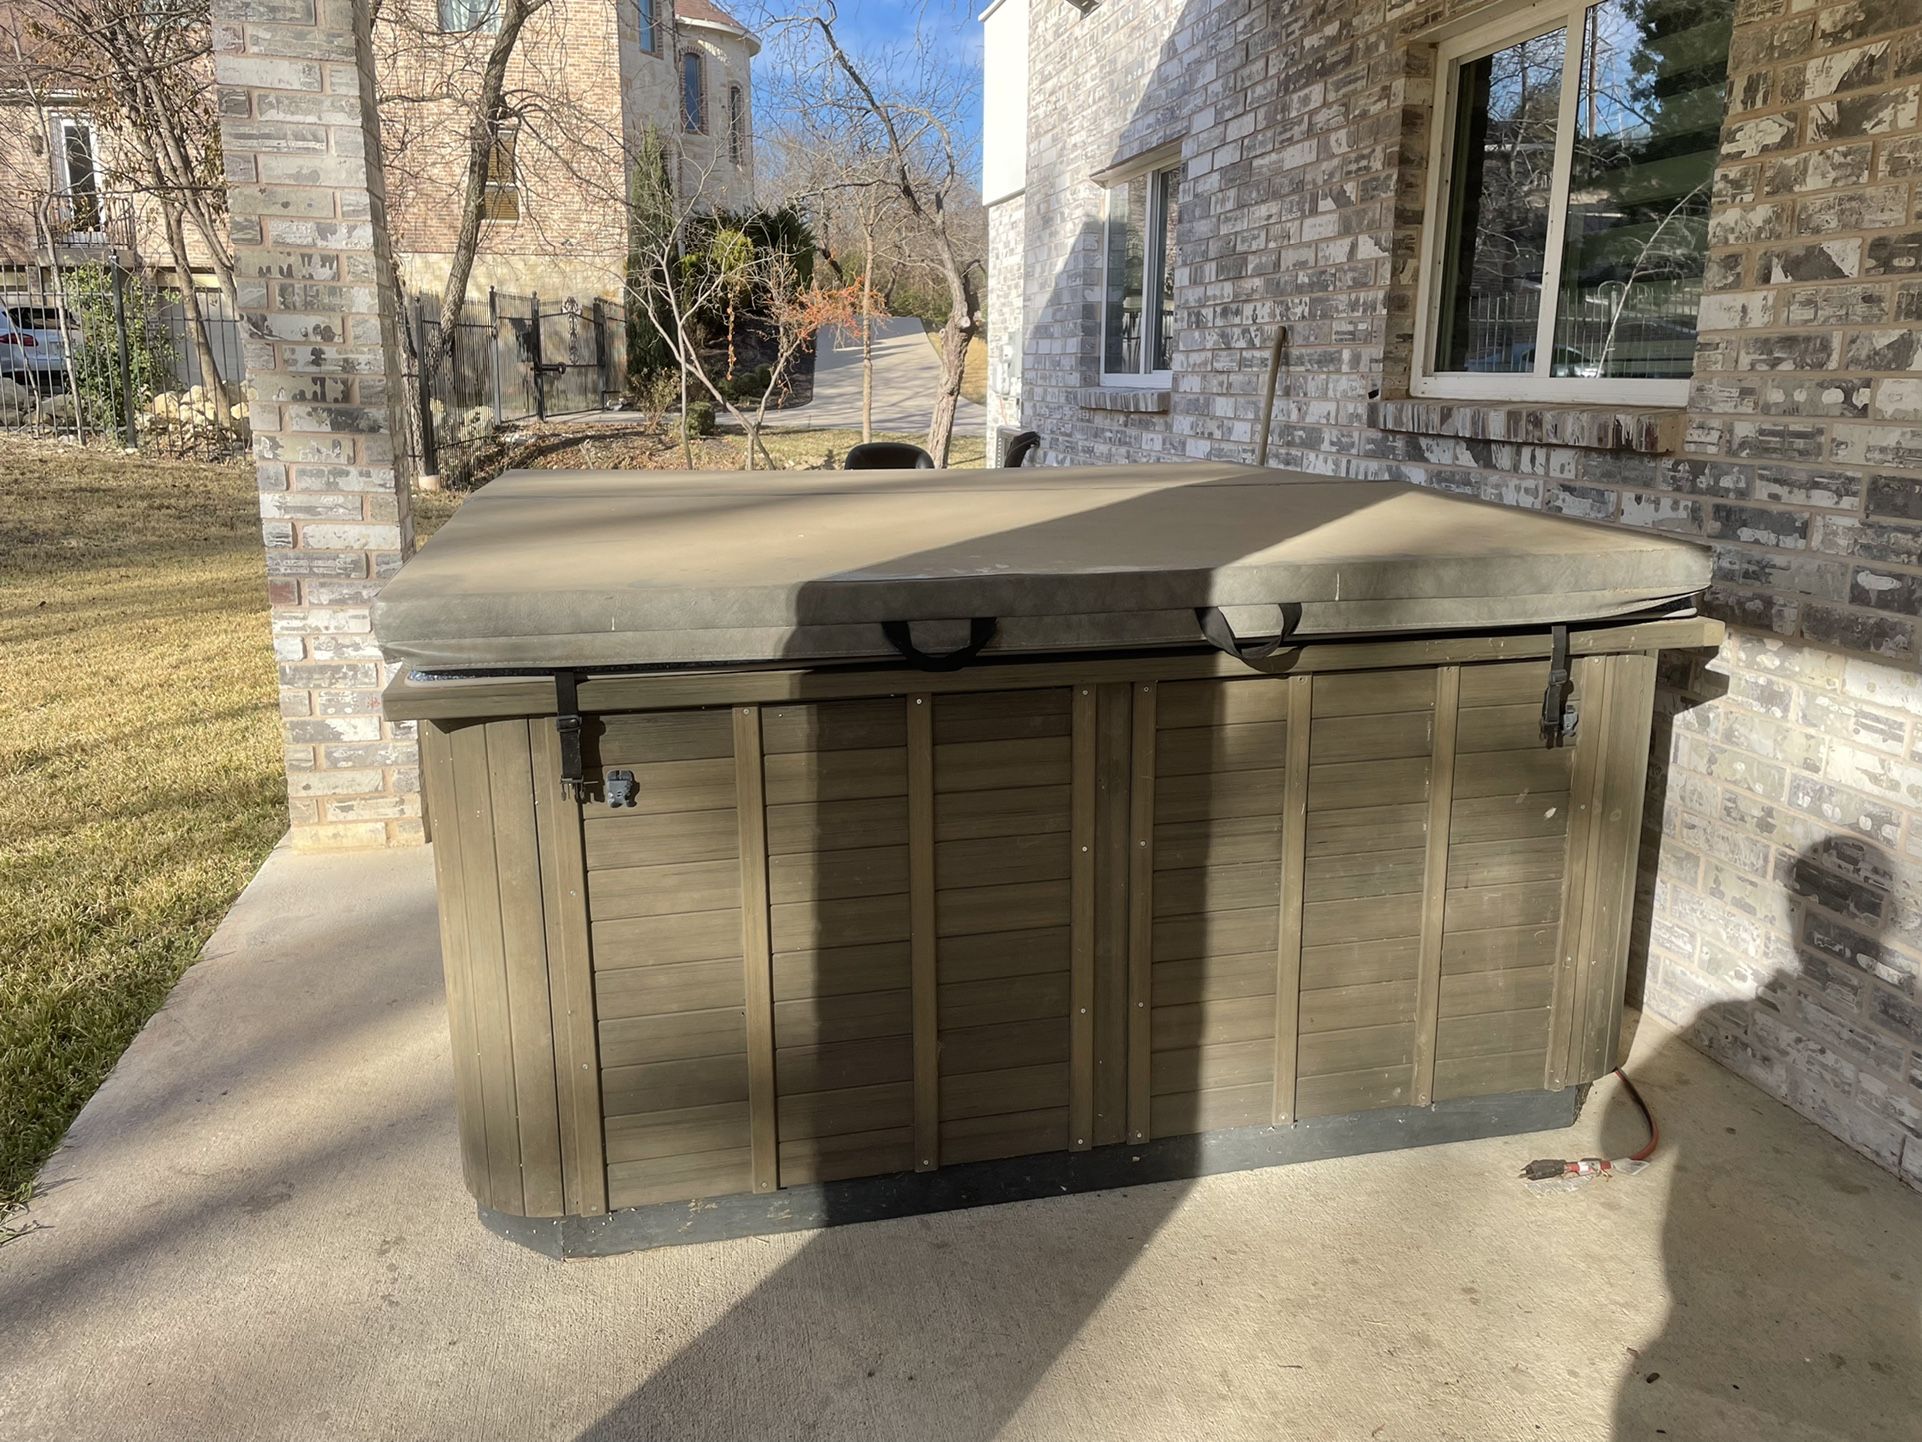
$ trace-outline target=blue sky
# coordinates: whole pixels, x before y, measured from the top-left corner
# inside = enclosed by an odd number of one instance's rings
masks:
[[[953,55],[962,63],[973,92],[965,110],[969,144],[978,148],[980,133],[980,88],[982,28],[976,17],[988,0],[863,0],[838,0],[839,22],[836,30],[857,58],[871,58],[887,49],[912,45],[918,28],[935,44],[951,47]],[[778,0],[761,0],[761,8],[774,14],[793,13]],[[746,23],[755,6],[744,4],[734,10]],[[717,0],[726,9],[730,0]],[[762,63],[775,57],[766,55]]]

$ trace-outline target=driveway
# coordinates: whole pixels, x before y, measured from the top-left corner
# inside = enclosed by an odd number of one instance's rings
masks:
[[[1605,1081],[1574,1128],[871,1224],[557,1264],[485,1231],[460,1181],[429,853],[298,854],[276,851],[167,1004],[133,1045],[44,1171],[30,1232],[0,1249],[0,1435],[11,1439],[622,1438],[1282,1438],[1431,1442],[1435,1439],[1848,1439],[1912,1437],[1922,1406],[1916,1303],[1922,1197],[1654,1024],[1641,1025],[1631,1064],[1663,1123],[1663,1148],[1647,1173],[1575,1192],[1531,1193],[1516,1177],[1526,1159],[1624,1150],[1640,1124]]]
[[[920,319],[905,316],[876,323],[873,345],[874,353],[873,429],[877,432],[907,433],[926,432],[943,375],[939,355]],[[807,405],[769,414],[768,428],[797,429],[860,428],[861,421],[862,366],[860,340],[830,329],[818,341],[813,398]],[[956,433],[982,431],[986,422],[985,408],[963,398],[957,403]]]

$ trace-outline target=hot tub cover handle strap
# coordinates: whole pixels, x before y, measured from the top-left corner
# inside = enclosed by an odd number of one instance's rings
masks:
[[[576,802],[585,800],[586,789],[581,741],[583,724],[578,705],[578,678],[573,671],[560,671],[555,674],[556,708],[555,722],[560,758],[560,781],[564,792]]]
[[[1197,607],[1195,613],[1203,635],[1215,648],[1245,663],[1252,663],[1264,660],[1275,654],[1291,637],[1301,620],[1302,607],[1299,603],[1285,602],[1277,605],[1280,616],[1280,629],[1272,638],[1261,642],[1244,641],[1237,637],[1221,608],[1213,606]]]
[[[971,618],[969,642],[954,650],[937,655],[922,651],[912,642],[911,623],[904,621],[882,622],[883,634],[903,659],[918,670],[933,672],[952,672],[960,669],[982,652],[998,633],[998,619],[990,617]]]
[[[1544,746],[1555,749],[1576,739],[1579,728],[1579,707],[1572,681],[1568,626],[1556,623],[1551,629],[1549,672],[1540,720],[1541,735]]]

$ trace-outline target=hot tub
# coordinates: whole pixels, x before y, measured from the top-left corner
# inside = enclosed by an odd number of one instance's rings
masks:
[[[436,861],[464,1174],[489,1224],[562,1256],[805,1226],[1567,1124],[1584,1087],[1616,1064],[1658,650],[1714,645],[1721,627],[1693,613],[1710,566],[1703,546],[1409,488],[1210,464],[1021,471],[758,474],[512,473],[486,487],[382,590],[373,619],[384,651],[405,669],[385,694],[390,717],[417,720]]]

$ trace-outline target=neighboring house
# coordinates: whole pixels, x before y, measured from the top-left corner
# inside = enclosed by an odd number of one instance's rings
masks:
[[[752,60],[761,45],[745,27],[706,0],[554,0],[527,23],[508,80],[509,101],[530,100],[528,122],[505,133],[497,149],[470,295],[484,297],[487,288],[581,297],[620,295],[627,256],[628,168],[651,129],[675,152],[677,186],[717,207],[744,208],[753,200]],[[382,104],[390,211],[395,251],[409,288],[434,292],[444,283],[455,236],[465,153],[464,118],[457,106],[429,100]],[[384,91],[417,97],[461,74],[476,74],[493,30],[494,0],[409,0],[432,7],[378,34]]]
[[[1322,473],[1404,479],[1524,507],[1702,537],[1718,552],[1711,610],[1731,624],[1719,657],[1665,662],[1639,914],[1641,999],[1720,1059],[1916,1185],[1922,1185],[1922,249],[1922,6],[1882,3],[1810,6],[1706,0],[999,0],[985,11],[985,199],[990,203],[990,428],[1035,427],[1049,463],[1253,458],[1267,351],[1277,325],[1288,327],[1270,463]]]
[[[678,186],[718,207],[746,208],[753,200],[752,62],[760,41],[724,11],[705,0],[554,0],[528,21],[507,78],[508,101],[527,110],[527,122],[505,132],[495,152],[470,295],[484,299],[488,287],[585,300],[620,294],[627,256],[627,163],[653,129],[675,156]],[[436,293],[446,278],[465,172],[465,115],[460,103],[436,97],[471,93],[498,21],[495,0],[408,0],[384,9],[378,34],[390,218],[397,261],[409,288]],[[64,263],[111,254],[169,272],[166,247],[151,207],[118,187],[111,139],[68,96],[0,89],[0,272],[28,281],[45,278],[48,226]]]

